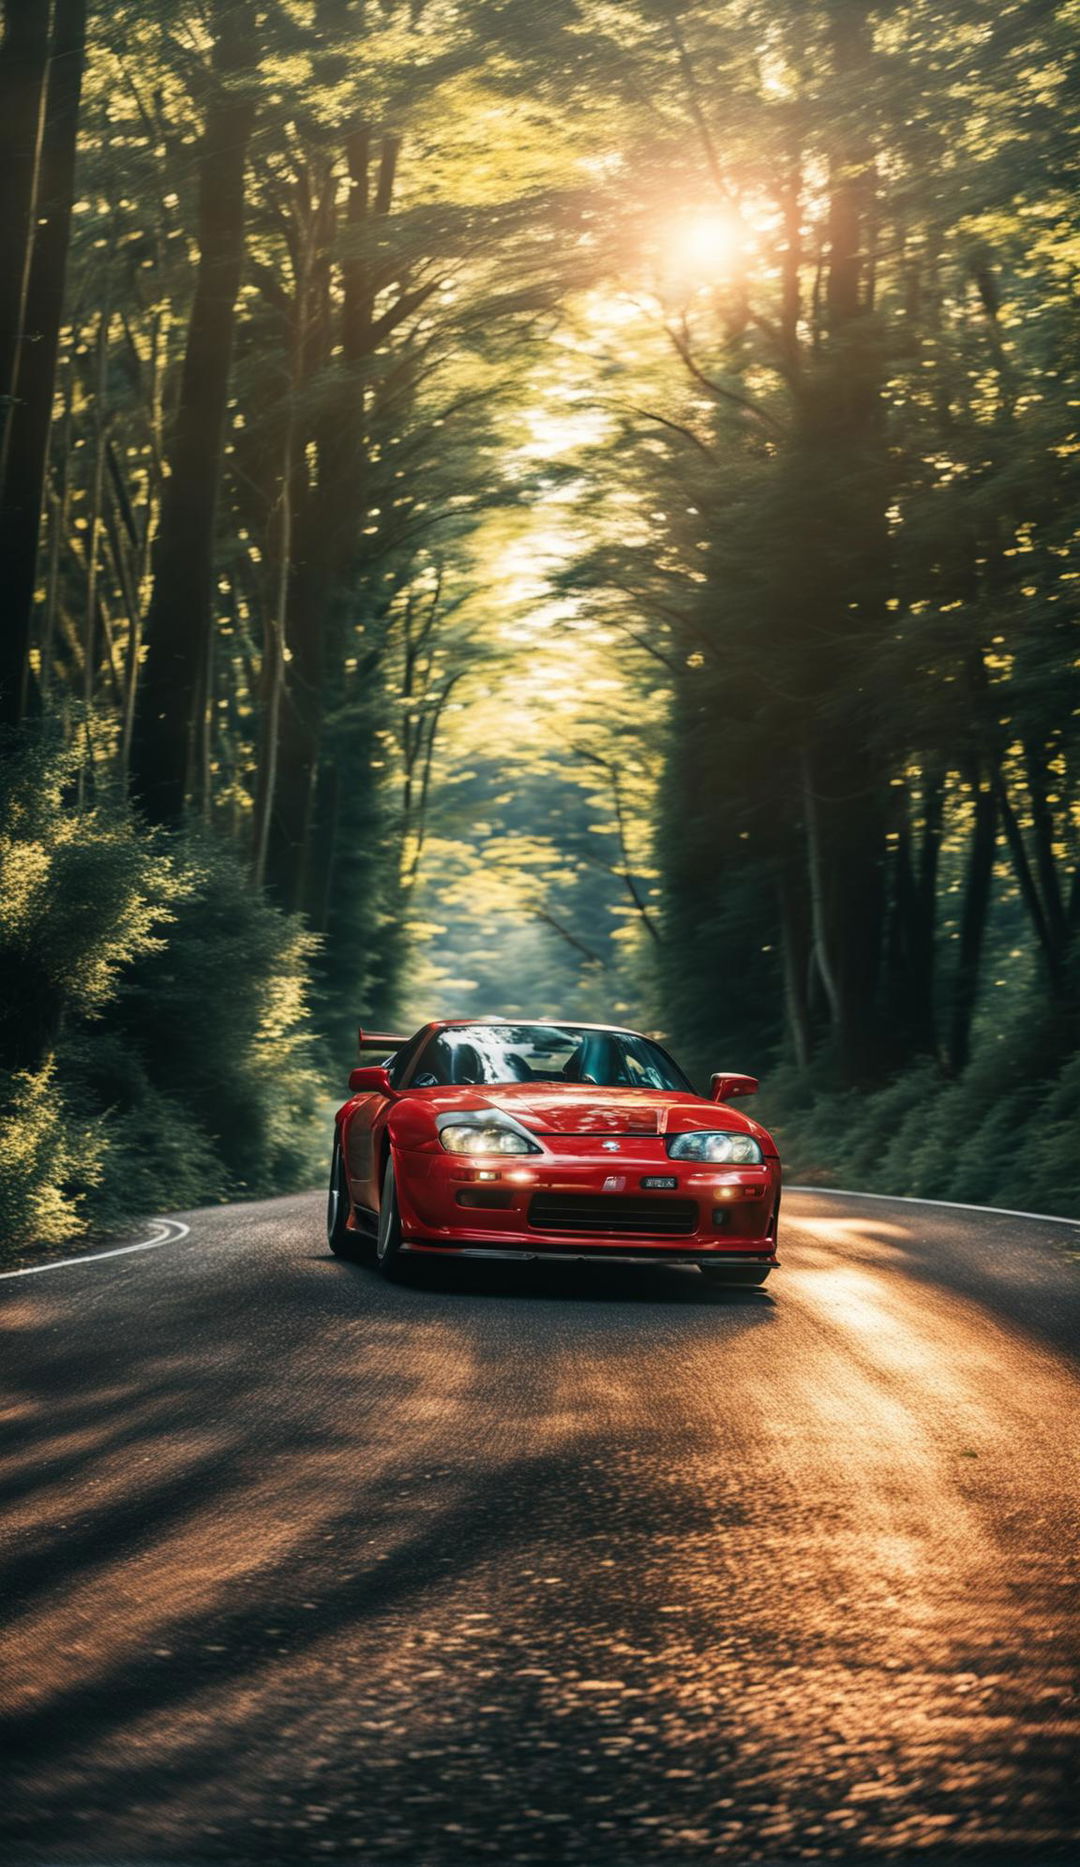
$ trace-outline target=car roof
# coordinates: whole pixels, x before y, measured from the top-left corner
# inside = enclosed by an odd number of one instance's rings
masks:
[[[593,1023],[575,1019],[522,1017],[518,1018],[486,1017],[459,1017],[433,1020],[420,1029],[430,1031],[467,1027],[488,1026],[495,1028],[506,1026],[514,1028],[532,1025],[547,1028],[557,1028],[573,1030],[609,1032],[621,1035],[642,1036],[646,1035],[630,1028],[611,1024]]]

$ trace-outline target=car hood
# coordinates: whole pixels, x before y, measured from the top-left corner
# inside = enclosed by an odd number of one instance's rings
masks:
[[[557,1088],[534,1084],[446,1089],[430,1092],[439,1112],[500,1110],[537,1134],[654,1136],[716,1127],[759,1134],[758,1125],[730,1107],[687,1094],[569,1085]]]

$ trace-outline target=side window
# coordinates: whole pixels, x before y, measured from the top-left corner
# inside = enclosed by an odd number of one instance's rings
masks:
[[[452,1056],[449,1047],[441,1035],[428,1038],[422,1047],[416,1046],[420,1051],[415,1072],[411,1078],[411,1086],[418,1087],[444,1086],[452,1083]],[[416,1058],[416,1049],[413,1054]]]
[[[395,1054],[388,1068],[388,1072],[392,1086],[396,1089],[401,1086],[427,1034],[422,1031],[417,1034]]]
[[[497,1066],[488,1070],[476,1046],[468,1041],[468,1034],[455,1030],[449,1034],[440,1033],[424,1049],[411,1080],[411,1086],[420,1087],[479,1084],[485,1081],[513,1080],[512,1076],[500,1077]]]

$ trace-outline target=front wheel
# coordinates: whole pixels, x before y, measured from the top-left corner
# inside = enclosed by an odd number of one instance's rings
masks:
[[[338,1257],[351,1258],[357,1256],[357,1243],[355,1234],[348,1227],[350,1199],[340,1142],[335,1140],[331,1166],[327,1211],[327,1239],[330,1250]]]
[[[379,1272],[390,1281],[399,1282],[407,1276],[408,1260],[404,1251],[399,1209],[398,1205],[393,1161],[392,1156],[388,1161],[382,1187],[376,1248],[376,1259]]]
[[[739,1267],[709,1264],[700,1266],[707,1280],[722,1287],[761,1286],[766,1282],[772,1267]]]

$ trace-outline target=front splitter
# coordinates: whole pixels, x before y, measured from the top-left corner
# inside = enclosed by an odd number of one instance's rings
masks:
[[[531,1262],[581,1262],[597,1264],[622,1264],[708,1268],[776,1268],[780,1261],[774,1256],[725,1252],[686,1254],[669,1250],[654,1252],[605,1250],[589,1251],[576,1247],[548,1247],[537,1249],[505,1247],[434,1245],[406,1241],[401,1246],[402,1252],[436,1258],[461,1258]]]

